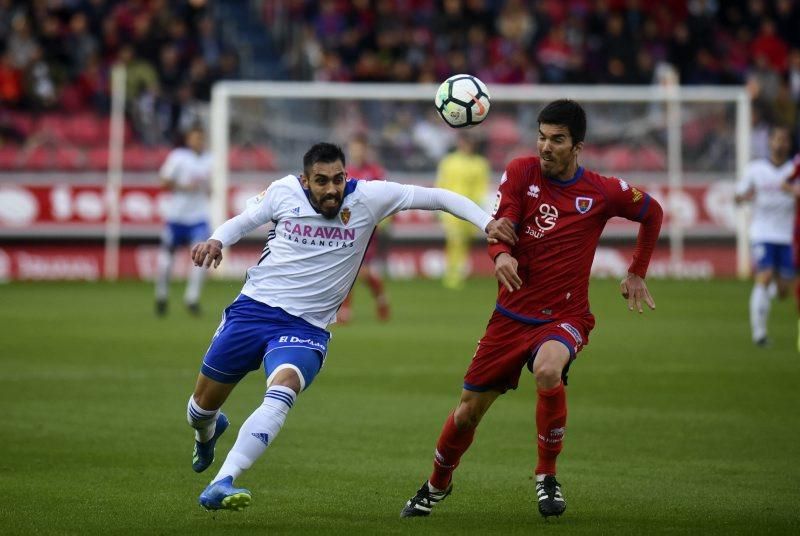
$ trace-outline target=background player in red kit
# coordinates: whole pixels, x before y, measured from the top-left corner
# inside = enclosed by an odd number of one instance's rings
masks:
[[[452,491],[452,474],[471,443],[480,420],[500,394],[517,387],[522,368],[527,365],[536,377],[537,391],[536,421],[538,440],[538,462],[535,470],[539,512],[545,517],[564,513],[566,506],[556,475],[556,459],[562,447],[567,414],[564,384],[570,363],[587,343],[594,321],[587,299],[591,265],[605,222],[617,215],[641,223],[636,248],[628,273],[620,285],[630,310],[643,311],[643,301],[653,310],[656,306],[643,280],[660,230],[663,209],[652,197],[623,180],[602,176],[577,165],[586,129],[586,114],[579,104],[570,100],[556,100],[545,107],[539,115],[538,156],[512,160],[501,180],[495,207],[495,218],[505,217],[515,223],[519,239],[515,246],[490,244],[489,253],[494,261],[499,290],[495,309],[466,374],[460,403],[447,419],[436,446],[433,473],[401,511],[401,517],[424,516]]]
[[[385,226],[389,224],[387,219],[376,231],[371,239],[360,268],[358,280],[366,282],[375,301],[377,318],[382,321],[388,321],[390,314],[390,308],[381,273],[380,258],[380,251],[386,238]],[[348,145],[348,176],[361,180],[385,180],[385,174],[384,168],[370,157],[370,148],[366,134],[361,133],[353,136]],[[352,315],[352,291],[348,295],[337,313],[337,321],[344,323],[350,322]]]
[[[786,186],[789,191],[793,192],[796,197],[800,197],[800,152],[793,157],[794,168],[791,174],[786,180]],[[793,238],[793,248],[795,267],[800,274],[800,203],[796,210]],[[798,310],[800,312],[800,283],[795,283],[795,293]],[[798,321],[798,335],[797,348],[800,353],[800,318]]]

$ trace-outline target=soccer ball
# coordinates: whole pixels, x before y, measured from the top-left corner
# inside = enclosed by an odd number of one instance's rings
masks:
[[[457,74],[444,81],[437,90],[434,102],[437,110],[446,123],[453,128],[469,128],[480,124],[486,117],[490,108],[490,96],[486,85],[476,77],[468,74]]]

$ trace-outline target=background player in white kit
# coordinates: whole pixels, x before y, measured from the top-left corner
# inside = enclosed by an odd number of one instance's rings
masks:
[[[170,152],[162,166],[159,173],[163,187],[171,192],[165,215],[165,225],[161,239],[161,246],[158,257],[155,293],[156,297],[156,313],[160,316],[167,313],[169,286],[176,248],[193,244],[208,237],[209,233],[209,201],[212,164],[211,155],[205,151],[205,135],[201,125],[196,125],[185,133],[185,146],[174,149]],[[192,314],[200,314],[199,298],[205,274],[203,268],[193,266],[190,270],[184,297],[184,303]]]
[[[769,138],[769,158],[753,160],[748,166],[742,181],[738,184],[735,198],[737,203],[752,201],[752,216],[750,234],[755,270],[755,282],[750,299],[750,318],[753,343],[762,347],[768,345],[767,324],[773,293],[769,291],[771,283],[777,282],[777,294],[782,298],[786,296],[795,276],[794,252],[792,248],[795,212],[795,197],[786,187],[785,182],[795,168],[789,158],[791,143],[791,135],[788,128],[781,126],[772,126]]]
[[[227,308],[203,360],[195,389],[188,403],[187,415],[190,425],[196,430],[193,469],[201,473],[213,462],[215,442],[228,426],[228,420],[219,410],[238,381],[263,363],[268,383],[263,404],[243,423],[236,441],[215,478],[198,498],[201,505],[208,509],[241,509],[250,504],[250,491],[234,487],[234,479],[251,466],[277,436],[298,394],[309,386],[324,363],[330,334],[325,328],[335,320],[337,310],[352,287],[372,233],[380,220],[405,209],[443,210],[467,220],[486,232],[490,239],[516,243],[513,226],[507,218],[496,221],[473,202],[449,191],[380,181],[347,180],[344,154],[337,145],[318,143],[304,155],[302,176],[288,175],[248,202],[247,210],[220,226],[205,243],[197,244],[191,252],[196,266],[219,266],[222,248],[233,244],[259,226],[271,222],[275,224],[259,262],[248,270],[246,281],[238,298]]]

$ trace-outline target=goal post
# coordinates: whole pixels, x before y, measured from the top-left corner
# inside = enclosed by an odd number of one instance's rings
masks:
[[[680,201],[683,187],[696,181],[726,181],[725,186],[731,195],[749,160],[751,120],[749,95],[743,87],[657,85],[647,86],[553,86],[489,84],[493,109],[484,123],[470,131],[487,138],[496,180],[509,158],[527,147],[527,154],[535,152],[536,114],[545,103],[560,98],[572,98],[586,106],[588,115],[587,149],[598,144],[619,157],[602,159],[596,152],[585,150],[581,163],[606,175],[618,175],[635,182],[657,185],[668,217],[666,227],[672,263],[681,262],[686,239],[705,235],[681,215]],[[391,145],[405,143],[411,129],[416,137],[419,122],[435,113],[433,102],[436,84],[222,81],[213,86],[210,117],[211,151],[215,158],[213,181],[212,219],[215,226],[230,216],[228,193],[230,185],[239,180],[229,166],[230,147],[237,143],[263,145],[275,153],[275,177],[299,170],[301,149],[317,141],[332,141],[344,144],[347,133],[359,128],[371,130],[392,161],[384,162],[390,177],[399,180],[410,177],[430,183],[435,175],[435,158],[419,158]],[[735,238],[737,247],[736,272],[741,278],[749,275],[748,246],[744,219],[738,211],[726,215],[730,228],[707,231],[710,238]],[[458,132],[430,118],[428,129],[440,133],[429,137],[429,146]],[[415,115],[417,123],[403,123],[405,114]],[[423,154],[431,148],[423,142],[416,147]],[[654,153],[646,163],[644,152]],[[394,160],[399,151],[406,157]]]

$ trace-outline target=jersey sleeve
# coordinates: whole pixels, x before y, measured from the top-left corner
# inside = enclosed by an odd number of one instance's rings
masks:
[[[496,197],[492,215],[495,219],[508,218],[517,228],[522,218],[522,199],[520,191],[521,182],[519,168],[513,161],[507,168],[501,177],[500,184]],[[488,247],[488,254],[493,261],[500,253],[506,253],[511,254],[511,246],[501,242],[496,244],[490,244]]]
[[[641,223],[633,256],[628,272],[644,278],[659,235],[663,216],[663,211],[659,203],[648,194],[620,179],[611,178],[605,184],[610,207],[610,216],[618,216]]]
[[[376,223],[385,218],[403,210],[410,208],[413,197],[413,190],[412,186],[388,181],[359,181],[358,188],[363,190],[365,200],[370,211],[375,219]]]
[[[735,194],[740,196],[746,194],[755,188],[755,179],[756,173],[752,164],[752,163],[745,168],[745,172],[743,176],[740,181],[738,181],[736,185]]]
[[[174,149],[168,155],[161,167],[159,171],[159,176],[163,179],[175,181],[180,161],[180,153]]]
[[[230,219],[217,228],[210,238],[221,241],[224,248],[235,243],[255,229],[273,220],[275,214],[285,187],[275,182],[259,194],[247,200],[245,211]]]

